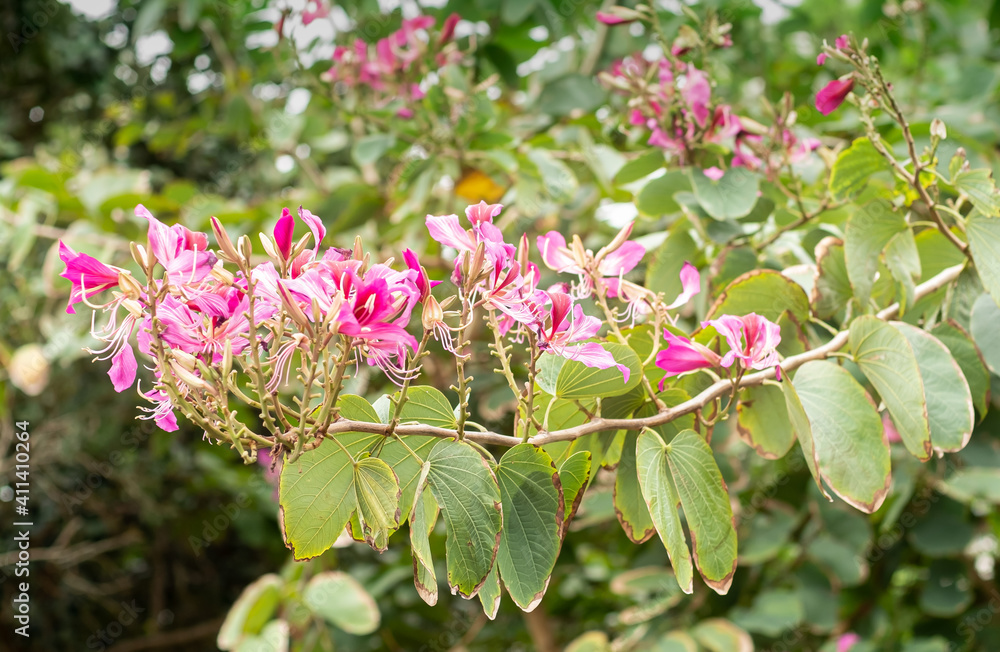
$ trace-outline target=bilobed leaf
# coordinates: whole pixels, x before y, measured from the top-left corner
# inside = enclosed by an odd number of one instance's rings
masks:
[[[560,369],[556,385],[556,396],[565,399],[579,399],[614,396],[626,393],[641,382],[642,374],[641,362],[637,354],[626,345],[614,343],[602,343],[601,346],[611,353],[617,363],[627,366],[630,372],[627,382],[624,378],[623,372],[615,366],[605,369],[589,367],[578,361],[568,359]]]
[[[866,136],[855,140],[849,148],[840,153],[832,168],[830,177],[829,186],[831,193],[838,198],[843,198],[862,190],[873,174],[884,171],[889,171],[889,164],[878,152]]]
[[[679,514],[680,500],[671,477],[666,457],[666,446],[658,433],[649,429],[644,429],[638,436],[636,450],[636,463],[641,491],[657,531],[667,551],[678,584],[684,593],[693,593],[693,567],[690,552]]]
[[[246,587],[229,610],[221,627],[217,639],[217,645],[220,650],[232,650],[246,635],[256,635],[271,618],[280,601],[284,583],[281,577],[272,573],[262,576]]]
[[[905,229],[892,237],[885,250],[885,262],[893,277],[897,282],[902,291],[899,292],[900,314],[901,316],[913,306],[915,299],[915,285],[921,274],[920,259],[913,233],[910,229]]]
[[[665,162],[663,151],[658,148],[654,148],[625,163],[614,176],[614,184],[620,186],[636,181],[662,168]]]
[[[286,546],[292,550],[294,559],[301,561],[317,556],[333,545],[357,507],[353,465],[349,456],[334,442],[326,442],[318,448],[304,452],[295,463],[284,463],[281,473],[279,487],[279,517]],[[337,402],[342,417],[358,421],[379,422],[371,405],[361,397],[346,395]],[[383,436],[378,434],[347,433],[336,436],[341,445],[355,458],[372,448]]]
[[[401,436],[402,443],[394,437],[386,442],[377,456],[390,466],[397,477],[401,494],[399,499],[400,515],[400,522],[404,522],[408,518],[413,505],[417,483],[421,470],[421,464],[409,453],[408,446],[416,455],[425,460],[431,449],[437,442],[439,438],[414,435]]]
[[[638,477],[636,454],[638,433],[629,430],[625,435],[621,456],[617,468],[613,498],[615,514],[629,539],[634,543],[643,543],[653,536],[656,530],[646,503],[642,493]]]
[[[592,452],[585,450],[580,450],[568,457],[559,467],[559,479],[563,490],[564,506],[564,516],[559,536],[564,537],[568,527],[582,500],[590,477],[592,460]]]
[[[693,546],[693,560],[704,580],[713,590],[722,595],[728,592],[737,565],[737,540],[732,509],[727,488],[710,448],[705,440],[692,430],[684,430],[666,446],[666,457],[677,493],[684,511]]]
[[[892,238],[908,228],[903,215],[895,211],[890,203],[883,199],[877,199],[861,207],[849,217],[845,230],[845,258],[848,275],[856,297],[863,308],[868,305],[876,273],[879,267],[879,257]]]
[[[358,461],[354,468],[354,484],[357,498],[359,522],[366,541],[374,550],[385,551],[388,535],[399,526],[400,520],[399,498],[401,494],[396,475],[386,462],[378,458],[368,457]]]
[[[994,301],[1000,303],[1000,217],[988,217],[975,210],[966,222],[966,232],[977,271],[985,289],[993,297]]]
[[[564,518],[564,510],[562,490],[557,470],[548,454],[533,444],[524,443],[513,447],[504,454],[497,467],[504,526],[497,555],[497,562],[502,580],[514,602],[525,611],[534,610],[544,594],[561,545],[560,533]]]
[[[437,519],[439,508],[432,494],[426,487],[426,476],[429,471],[429,463],[424,463],[419,480],[418,480],[413,509],[410,516],[410,537],[414,571],[414,581],[418,594],[430,606],[437,604],[438,594],[437,581],[429,541],[429,535],[433,530]]]
[[[904,335],[914,351],[924,388],[932,445],[936,451],[954,452],[963,449],[971,437],[975,418],[971,391],[960,367],[945,345],[928,332],[906,323],[892,322],[894,326]]]
[[[969,387],[975,408],[984,417],[987,410],[990,387],[989,372],[981,353],[969,334],[954,321],[950,320],[935,326],[930,333],[940,340],[949,350],[962,370]]]
[[[776,323],[783,312],[788,311],[800,324],[807,322],[809,315],[809,299],[800,285],[793,280],[773,270],[762,269],[746,273],[731,282],[717,299],[708,312],[708,318],[713,319],[723,314],[743,315],[754,312]]]
[[[732,220],[746,216],[751,212],[758,199],[759,179],[757,175],[742,167],[734,167],[727,170],[719,180],[713,180],[699,170],[691,169],[689,174],[695,195],[700,205],[708,215],[717,220]]]
[[[303,593],[303,601],[309,609],[332,625],[348,633],[360,636],[370,634],[378,629],[380,622],[380,612],[374,599],[352,576],[340,571],[324,571],[311,578]]]
[[[977,168],[958,172],[953,181],[954,186],[967,194],[974,207],[982,214],[988,218],[997,216],[1000,211],[1000,195],[998,195],[996,186],[991,176],[991,171],[987,168]]]
[[[872,316],[861,316],[851,323],[849,344],[859,368],[882,398],[904,443],[911,454],[922,460],[930,459],[932,451],[927,404],[924,395],[924,387],[912,346],[898,329]]]
[[[753,652],[754,648],[752,639],[748,633],[726,619],[718,618],[711,618],[700,622],[690,631],[698,642],[712,652]]]
[[[817,268],[810,300],[816,315],[822,320],[837,314],[850,302],[853,294],[846,266],[843,240],[829,236],[822,239],[815,248]]]
[[[813,436],[811,424],[803,406],[800,398],[790,378],[784,378],[782,382],[782,390],[790,426],[801,447],[804,458],[818,489],[827,500],[832,500],[824,487],[816,446]]]
[[[407,394],[407,401],[403,406],[400,416],[400,423],[415,422],[427,425],[449,429],[453,429],[457,427],[454,411],[448,400],[441,391],[431,386],[420,385],[410,387]]]
[[[890,479],[890,453],[880,417],[863,389],[846,369],[826,361],[809,361],[797,370],[794,377],[794,390],[809,421],[809,444],[803,438],[804,425],[795,428],[808,463],[811,449],[813,461],[808,466],[819,484],[821,479],[844,501],[867,513],[876,511],[888,494]]]
[[[477,595],[494,563],[499,543],[502,520],[499,489],[495,476],[487,463],[474,448],[463,442],[446,439],[437,443],[428,457],[429,467],[427,481],[440,508],[447,529],[446,554],[449,587],[467,599]]]
[[[540,357],[538,364],[538,372],[536,375],[536,382],[541,389],[547,394],[554,395],[556,391],[556,384],[559,373],[566,361],[566,358],[552,353],[543,353]]]
[[[760,455],[766,459],[778,459],[784,456],[795,442],[795,436],[788,415],[784,394],[781,388],[769,385],[761,385],[744,389],[737,405],[737,429],[740,437]]]
[[[675,198],[676,193],[690,190],[691,183],[687,175],[677,169],[648,181],[639,192],[636,197],[636,206],[640,213],[653,217],[659,217],[680,211],[680,205]],[[659,166],[663,164],[662,154],[661,152]],[[619,174],[626,172],[624,167]]]
[[[970,332],[988,367],[995,374],[1000,375],[1000,330],[997,326],[1000,322],[1000,308],[994,299],[987,293],[980,295],[973,305],[971,312],[970,325]]]
[[[698,254],[698,246],[688,231],[686,220],[680,220],[671,227],[670,232],[663,244],[657,249],[652,260],[647,269],[646,280],[646,288],[653,292],[662,292],[670,302],[683,291],[679,274],[686,261],[693,261]]]

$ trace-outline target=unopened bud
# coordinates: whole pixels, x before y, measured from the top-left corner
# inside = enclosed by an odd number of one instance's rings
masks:
[[[219,247],[221,256],[231,262],[236,263],[240,258],[229,236],[217,218],[212,215],[211,220],[212,227]]]
[[[192,372],[186,369],[174,360],[171,360],[170,365],[173,372],[177,379],[181,381],[190,388],[205,391],[212,391],[213,387],[203,380],[203,379]]]
[[[947,132],[945,124],[942,120],[936,118],[931,122],[930,129],[930,133],[932,137],[942,140],[947,139]]]
[[[278,253],[275,243],[272,237],[262,232],[259,236],[260,241],[267,255],[275,260],[283,260]]]
[[[193,371],[196,367],[198,361],[196,357],[184,351],[177,349],[173,349],[171,352],[171,358],[188,371]]]
[[[242,235],[238,241],[238,247],[239,257],[243,259],[245,262],[249,263],[252,253],[252,244],[248,235]]]
[[[443,322],[444,318],[444,312],[442,306],[431,294],[427,298],[424,302],[421,317],[422,324],[425,330],[431,330],[437,325]]]
[[[595,258],[595,262],[599,263],[605,256],[617,250],[627,241],[630,236],[634,226],[634,222],[631,222],[620,230],[609,244],[599,250]]]
[[[138,319],[143,318],[143,305],[138,301],[131,299],[124,299],[121,304],[132,316]]]
[[[357,235],[354,242],[353,253],[353,258],[356,260],[362,260],[364,256],[362,239],[360,235]]]
[[[144,247],[140,244],[136,242],[130,242],[130,251],[134,260],[139,267],[145,271],[150,267],[149,257]]]
[[[227,382],[231,373],[233,360],[232,342],[229,338],[225,342],[222,363],[222,377],[224,382]]]
[[[119,273],[119,285],[125,296],[131,299],[136,300],[141,298],[143,289],[136,279],[127,271],[123,271]]]
[[[476,278],[481,274],[485,260],[485,242],[480,242],[477,247],[470,262],[469,269],[469,278]]]
[[[211,273],[214,278],[225,285],[229,286],[233,285],[235,278],[233,274],[224,268],[221,258],[212,269]]]
[[[295,299],[291,295],[284,285],[279,280],[277,286],[284,310],[297,325],[304,330],[311,330],[310,322]]]

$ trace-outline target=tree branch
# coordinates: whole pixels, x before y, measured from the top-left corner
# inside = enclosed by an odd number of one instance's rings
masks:
[[[561,441],[571,441],[586,435],[607,430],[635,430],[662,425],[701,409],[716,399],[733,390],[733,383],[729,378],[719,380],[696,396],[675,406],[664,409],[649,417],[615,419],[595,418],[579,426],[536,434],[527,441],[538,446]],[[793,371],[807,362],[830,357],[845,345],[849,336],[849,330],[841,330],[828,342],[814,349],[784,359],[780,365],[784,374]],[[322,435],[330,436],[350,432],[357,432],[386,435],[390,427],[386,424],[347,420],[340,420],[330,425]],[[964,269],[965,264],[948,268],[916,287],[915,300],[934,292],[956,279]],[[459,433],[455,430],[418,424],[397,425],[394,432],[399,435],[415,435],[457,439]],[[465,438],[479,444],[512,447],[522,442],[520,437],[488,432],[465,432]],[[739,388],[758,386],[776,377],[775,368],[744,375],[738,384]],[[894,303],[876,314],[879,319],[888,320],[899,313],[899,303]]]

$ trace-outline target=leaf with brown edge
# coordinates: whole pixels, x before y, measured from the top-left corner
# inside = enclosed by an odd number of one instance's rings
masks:
[[[587,450],[580,450],[569,457],[559,466],[559,478],[563,489],[564,505],[564,517],[560,532],[560,537],[564,538],[573,517],[576,513],[583,499],[590,476],[592,460],[592,453]]]
[[[399,525],[401,511],[399,503],[401,492],[396,475],[391,468],[381,459],[369,457],[358,461],[354,468],[354,485],[357,497],[358,508],[357,513],[360,528],[367,544],[377,551],[384,552],[387,548],[388,537]]]
[[[761,385],[744,389],[737,405],[737,430],[741,439],[755,450],[757,454],[766,459],[778,459],[784,456],[794,443],[795,437],[790,420],[784,394],[781,388],[770,385]]]
[[[718,297],[709,310],[707,318],[711,319],[723,314],[743,315],[750,313],[756,313],[776,323],[785,311],[794,317],[798,323],[805,323],[809,316],[809,299],[800,285],[793,280],[774,270],[762,269],[745,273],[732,281]]]
[[[427,459],[429,466],[427,482],[440,507],[446,527],[446,555],[449,588],[466,599],[474,597],[482,587],[494,563],[501,538],[502,518],[499,489],[495,475],[486,460],[470,444],[445,438],[435,445]]]
[[[891,479],[889,445],[878,413],[862,387],[847,370],[831,362],[817,360],[805,363],[796,372],[794,378],[795,388],[810,425],[811,440],[817,465],[809,467],[819,483],[821,478],[839,497],[861,511],[872,513],[882,504],[888,492]]]
[[[642,494],[639,483],[636,464],[636,445],[638,433],[632,431],[626,433],[621,456],[617,469],[614,491],[614,508],[618,520],[629,539],[634,543],[642,543],[650,539],[657,532]]]
[[[531,611],[538,605],[545,593],[559,552],[564,516],[563,492],[558,472],[549,455],[539,447],[525,442],[509,449],[500,460],[496,472],[499,483],[504,526],[497,555],[497,565],[502,579],[511,598],[523,611]]]
[[[494,620],[498,612],[501,601],[502,590],[501,588],[498,564],[494,564],[477,596],[483,607],[485,615],[491,620]]]
[[[707,584],[720,595],[726,594],[732,582],[737,562],[737,539],[733,514],[727,487],[709,446],[703,438],[692,430],[684,430],[666,446],[665,453],[673,481],[685,515],[692,543],[694,563]]]
[[[430,466],[425,462],[420,476],[410,517],[410,533],[411,549],[414,571],[414,582],[419,596],[430,606],[434,606],[438,599],[438,589],[436,575],[430,548],[429,537],[437,520],[439,508],[431,492],[426,491],[425,479]]]

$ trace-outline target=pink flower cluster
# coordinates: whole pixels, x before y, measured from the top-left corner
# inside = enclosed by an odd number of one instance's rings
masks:
[[[446,20],[436,38],[432,39],[428,31],[435,25],[435,18],[426,15],[404,20],[400,29],[371,46],[360,37],[349,46],[337,46],[332,56],[333,64],[322,77],[328,81],[373,91],[377,97],[376,105],[381,105],[400,98],[412,102],[422,99],[425,93],[421,85],[425,72],[420,64],[425,62],[430,54],[434,55],[433,62],[438,68],[454,62],[462,56],[456,46],[448,47],[454,36],[454,30],[460,18],[458,14],[452,14]],[[412,109],[404,107],[397,113],[402,117],[413,116]]]
[[[853,73],[840,78],[832,80],[817,93],[815,104],[816,108],[824,115],[830,114],[840,106],[854,87],[855,83]],[[835,40],[836,55],[840,56],[839,52],[848,48],[850,44],[848,35],[842,35]],[[817,65],[822,66],[829,57],[825,52],[818,54]]]

